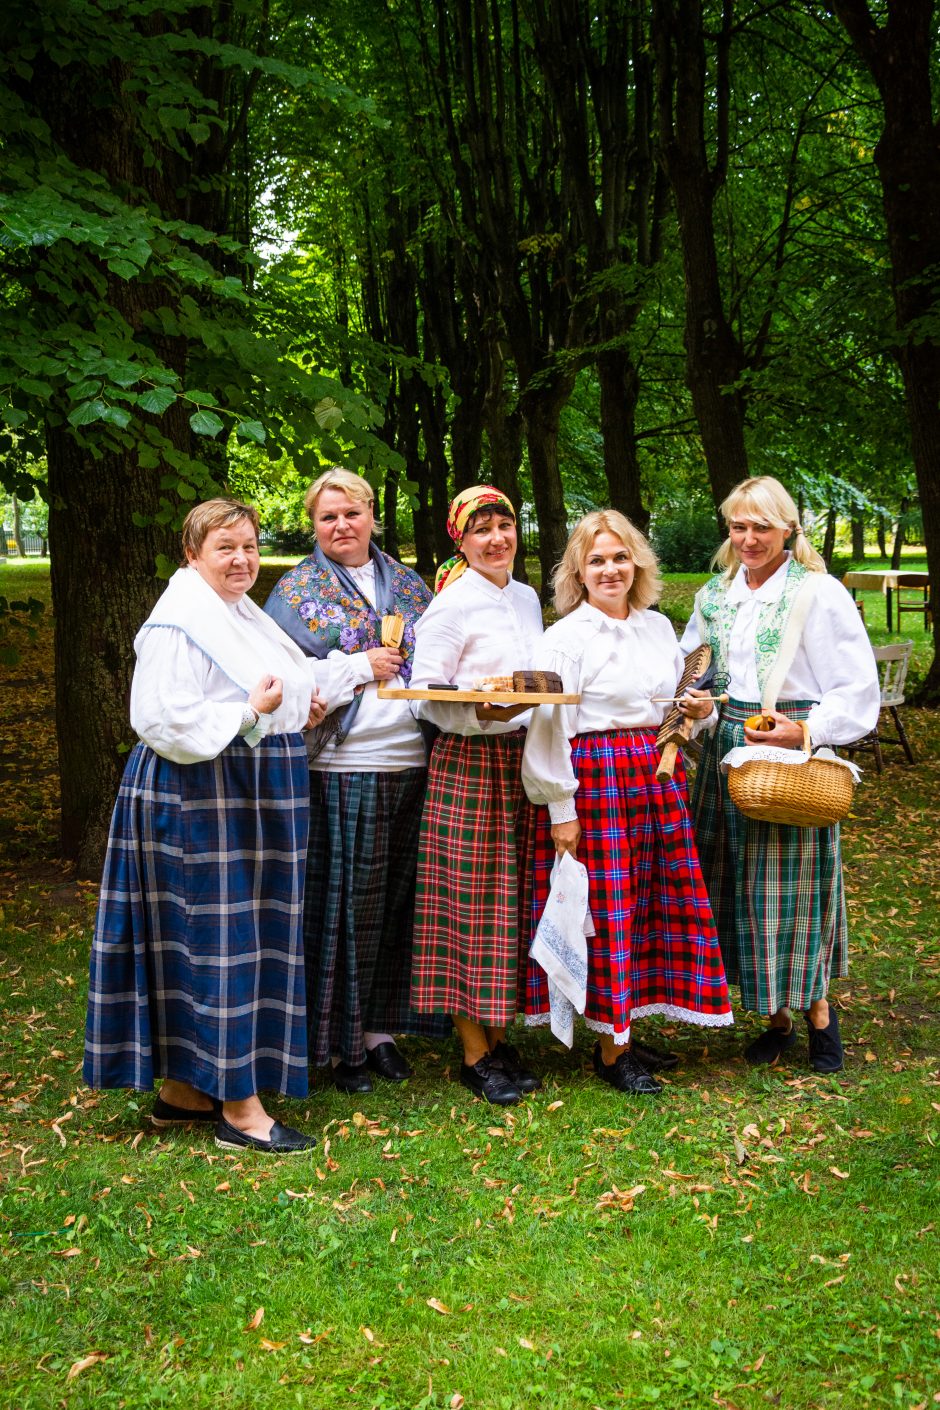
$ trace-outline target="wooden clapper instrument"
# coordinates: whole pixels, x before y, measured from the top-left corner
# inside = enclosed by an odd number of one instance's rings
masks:
[[[676,704],[666,716],[657,735],[657,746],[661,752],[661,760],[657,768],[656,777],[661,783],[672,779],[679,748],[687,743],[691,736],[693,721],[684,717]],[[697,687],[709,671],[711,660],[711,649],[706,643],[692,650],[685,659],[683,670],[674,695],[679,698],[690,687]]]

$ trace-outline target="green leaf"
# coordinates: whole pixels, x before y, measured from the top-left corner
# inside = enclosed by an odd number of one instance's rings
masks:
[[[198,411],[190,417],[190,426],[196,434],[214,437],[223,429],[223,422],[215,413],[208,411]]]
[[[337,429],[342,423],[344,419],[343,411],[332,398],[325,398],[316,404],[314,411],[315,418],[321,429],[331,432]]]
[[[106,423],[113,424],[123,429],[128,425],[131,419],[131,415],[125,408],[113,405],[107,405],[100,419]]]
[[[259,444],[264,444],[266,435],[265,428],[258,420],[241,421],[236,427],[236,436],[240,439],[253,441]]]
[[[137,266],[126,260],[117,258],[108,260],[107,266],[110,271],[125,280],[129,280],[138,275],[140,271]]]
[[[106,405],[101,399],[98,398],[81,403],[70,412],[67,419],[71,425],[78,427],[102,420],[107,409]]]
[[[168,388],[162,387],[151,389],[140,396],[138,404],[143,411],[159,415],[164,413],[177,399],[176,393]]]

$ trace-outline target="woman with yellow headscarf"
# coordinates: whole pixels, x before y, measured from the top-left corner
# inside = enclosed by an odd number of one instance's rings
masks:
[[[432,752],[419,847],[411,999],[417,1012],[451,1014],[463,1046],[460,1082],[489,1102],[507,1106],[541,1085],[504,1035],[520,1008],[519,976],[525,974],[532,875],[533,810],[522,788],[521,767],[528,707],[421,701],[415,711],[441,730]],[[411,684],[414,689],[445,685],[471,690],[483,679],[529,669],[543,628],[537,594],[510,576],[517,545],[515,511],[504,494],[490,485],[462,490],[449,507],[448,530],[459,551],[437,572],[436,597],[417,624]]]

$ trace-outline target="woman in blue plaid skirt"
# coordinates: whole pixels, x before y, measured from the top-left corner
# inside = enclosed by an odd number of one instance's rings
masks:
[[[751,1064],[773,1064],[798,1042],[791,1010],[805,1011],[810,1066],[823,1074],[840,1070],[844,1060],[836,1010],[827,1002],[830,980],[847,974],[848,944],[839,829],[786,826],[747,819],[732,803],[720,762],[729,751],[743,745],[803,746],[802,719],[807,721],[813,746],[849,744],[875,727],[880,707],[879,682],[871,645],[848,592],[827,570],[800,526],[797,506],[782,484],[770,476],[743,480],[720,506],[729,534],[714,561],[723,571],[700,590],[682,644],[686,652],[706,641],[716,667],[715,691],[731,695],[698,767],[693,806],[700,855],[730,981],[740,984],[742,1005],[770,1017],[769,1027],[744,1050]],[[773,720],[772,732],[752,730],[745,722],[759,712]]]
[[[183,526],[185,565],[174,576],[135,640],[137,659],[131,694],[131,722],[140,739],[129,757],[112,819],[91,957],[84,1076],[90,1087],[151,1089],[156,1077],[163,1081],[150,1118],[158,1126],[204,1121],[214,1124],[217,1146],[291,1155],[314,1146],[313,1139],[269,1116],[258,1093],[270,1089],[297,1098],[308,1092],[301,918],[309,801],[303,730],[323,719],[327,702],[316,693],[321,684],[335,705],[353,693],[342,664],[311,662],[246,595],[259,573],[257,511],[232,499],[214,499],[192,509]]]

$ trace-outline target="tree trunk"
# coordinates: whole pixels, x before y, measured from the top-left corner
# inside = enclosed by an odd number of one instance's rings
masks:
[[[650,514],[643,501],[636,437],[635,415],[639,392],[639,378],[631,357],[619,351],[599,354],[597,363],[600,391],[600,421],[604,447],[604,460],[610,506],[620,511],[645,534],[649,526]]]
[[[886,529],[886,523],[885,516],[879,512],[877,519],[876,529],[878,549],[880,558],[887,558]]]
[[[830,506],[828,511],[822,551],[822,556],[825,562],[827,570],[830,568],[835,548],[837,521],[837,512],[834,506]]]
[[[17,554],[21,558],[25,557],[25,549],[22,536],[21,517],[21,508],[18,497],[15,493],[12,497],[12,502],[13,522],[12,531]]]
[[[865,553],[865,520],[858,516],[853,516],[851,523],[852,553],[853,561],[864,563]]]
[[[891,569],[897,571],[901,568],[902,549],[905,537],[906,517],[909,507],[909,499],[905,496],[901,501],[892,548],[891,559]]]
[[[521,407],[525,424],[534,501],[539,528],[540,597],[543,603],[550,601],[553,570],[562,556],[567,540],[567,519],[558,459],[558,438],[560,415],[569,392],[556,389],[550,397],[539,393],[524,394]]]
[[[76,861],[79,876],[99,876],[114,801],[126,751],[135,740],[128,718],[130,680],[134,662],[133,639],[165,585],[155,578],[154,562],[157,551],[172,555],[178,548],[178,535],[154,526],[143,530],[132,526],[131,512],[152,516],[160,506],[159,474],[141,475],[130,458],[113,455],[95,456],[78,446],[72,436],[58,428],[47,430],[48,481],[50,494],[49,531],[55,662],[55,702],[62,798],[61,833],[63,856]]]
[[[885,122],[873,155],[881,183],[890,258],[897,330],[896,355],[903,381],[930,578],[935,585],[940,581],[940,344],[922,330],[933,323],[940,292],[940,148],[935,112],[934,79],[938,38],[934,0],[887,0],[885,22],[879,27],[866,0],[833,0],[832,8],[850,36],[854,48],[871,73],[882,100]],[[933,612],[934,656],[919,699],[940,704],[940,612]]]

